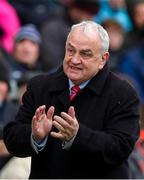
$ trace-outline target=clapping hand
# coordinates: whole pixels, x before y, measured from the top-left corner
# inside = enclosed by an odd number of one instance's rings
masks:
[[[59,116],[55,115],[53,119],[53,122],[52,123],[54,127],[58,129],[58,132],[53,132],[53,131],[50,133],[52,137],[60,139],[63,141],[68,141],[75,136],[79,128],[79,124],[76,118],[75,114],[74,107],[71,106],[68,111],[68,113],[64,112],[61,112],[61,116]]]
[[[35,140],[41,140],[43,139],[48,135],[52,128],[52,123],[54,112],[54,107],[52,106],[48,109],[47,113],[45,112],[46,108],[46,107],[47,106],[43,105],[36,109],[36,110],[35,114],[32,119],[32,134]]]

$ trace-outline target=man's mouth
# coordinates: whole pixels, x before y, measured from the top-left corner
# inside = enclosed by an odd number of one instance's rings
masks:
[[[78,71],[82,69],[77,67],[71,66],[69,67],[73,70],[74,70]]]

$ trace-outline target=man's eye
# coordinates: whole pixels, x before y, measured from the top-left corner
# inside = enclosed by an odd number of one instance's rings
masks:
[[[67,48],[67,51],[70,52],[73,50],[71,48]]]
[[[74,52],[74,50],[70,48],[68,48],[67,51],[69,54],[73,54]]]
[[[90,53],[81,53],[81,56],[84,58],[88,58],[92,57],[92,54]]]
[[[73,52],[73,50],[72,49],[68,49],[69,52]]]

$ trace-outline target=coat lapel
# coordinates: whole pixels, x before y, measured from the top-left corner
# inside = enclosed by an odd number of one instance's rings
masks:
[[[100,95],[104,87],[110,71],[109,72],[109,68],[108,65],[105,65],[103,69],[100,71],[99,72],[96,76],[93,77],[87,86],[87,88],[88,88],[98,95]]]
[[[68,79],[64,73],[64,71],[63,73],[62,71],[58,73],[50,83],[52,84],[48,87],[51,87],[47,90],[51,93],[52,93],[56,94],[59,101],[65,106],[67,106],[69,103],[69,86]]]

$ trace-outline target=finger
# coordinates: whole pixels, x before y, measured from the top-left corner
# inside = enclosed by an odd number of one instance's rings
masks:
[[[69,106],[71,107],[68,109],[68,114],[73,118],[75,118],[75,111],[73,106]]]
[[[32,119],[32,127],[35,127],[36,125],[36,116],[34,115]]]
[[[32,121],[32,133],[34,136],[34,132],[37,131],[37,133],[39,129],[36,116],[33,116]]]
[[[36,109],[35,115],[37,119],[38,121],[40,117],[44,112],[45,114],[45,107],[46,109],[45,105],[43,105],[39,107]]]
[[[67,122],[68,120],[70,124],[72,122],[75,117],[76,119],[75,115],[75,111],[73,106],[70,106],[68,110],[68,114],[64,112],[61,113],[61,116],[67,120]],[[70,117],[71,117],[71,118],[70,119]]]
[[[65,136],[60,133],[52,132],[51,131],[50,135],[55,138],[57,138],[63,140],[65,139]]]
[[[50,120],[52,120],[54,113],[55,109],[54,106],[52,106],[48,109],[47,114],[47,118]]]
[[[46,115],[44,114],[42,114],[38,120],[37,122],[39,122],[39,123],[44,121],[46,119]]]
[[[54,119],[54,121],[58,122],[63,128],[64,129],[70,128],[69,127],[70,125],[69,124],[66,120],[59,116],[57,116],[55,115],[53,119]],[[71,117],[70,116],[70,118],[71,118]]]
[[[36,119],[38,120],[39,118],[39,108],[37,108],[35,112]]]
[[[53,126],[57,129],[62,132],[65,132],[65,128],[60,125],[57,121],[53,121]]]
[[[65,138],[65,140],[67,136],[67,138],[71,137],[72,131],[73,133],[73,128],[67,121],[62,118],[58,116],[54,116],[53,126],[59,130],[59,131]]]
[[[74,120],[73,119],[70,115],[64,112],[63,113],[62,111],[61,116],[69,125],[72,125]]]
[[[40,114],[45,114],[45,111],[46,107],[47,106],[43,105],[41,106],[40,107]]]

